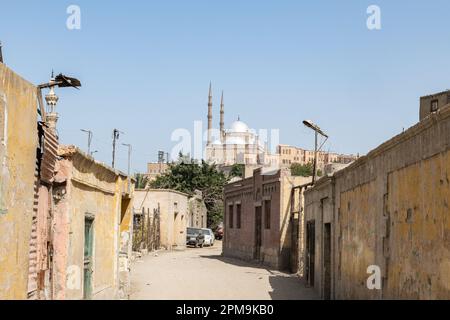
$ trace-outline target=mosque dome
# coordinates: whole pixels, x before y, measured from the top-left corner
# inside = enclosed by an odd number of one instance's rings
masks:
[[[219,140],[217,140],[213,142],[213,145],[222,145],[222,142]]]
[[[236,121],[232,123],[230,128],[230,132],[237,133],[246,133],[249,131],[249,127],[243,122],[239,120]]]
[[[238,137],[232,136],[231,137],[227,137],[226,142],[226,144],[231,145],[244,145],[246,144],[244,139],[242,137]]]

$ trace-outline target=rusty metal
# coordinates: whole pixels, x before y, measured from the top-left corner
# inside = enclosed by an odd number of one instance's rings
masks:
[[[46,113],[45,108],[43,102],[41,87],[40,89],[38,86],[37,91],[37,97],[39,108],[39,112],[41,116],[42,121],[45,122],[46,122]]]
[[[38,230],[37,231],[38,223],[38,214],[39,194],[38,196],[39,188],[39,160],[36,158],[35,169],[34,192],[33,199],[32,218],[31,237],[30,235],[29,249],[29,262],[28,279],[28,283],[27,296],[29,300],[35,300],[39,299],[38,280],[38,259],[37,255],[38,249],[38,242],[37,238]]]
[[[50,185],[53,183],[54,177],[54,173],[56,162],[58,157],[57,153],[59,144],[57,138],[53,132],[45,125],[41,124],[43,136],[41,149],[42,153],[40,169],[40,181]]]

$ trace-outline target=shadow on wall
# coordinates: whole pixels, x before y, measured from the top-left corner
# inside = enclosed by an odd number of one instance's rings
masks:
[[[247,261],[228,257],[224,257],[221,255],[201,255],[200,258],[218,260],[224,263],[240,267],[254,268],[261,269],[269,274],[269,282],[273,291],[269,292],[269,294],[272,300],[318,300],[319,298],[312,288],[306,287],[306,283],[295,274],[287,274],[271,270],[261,264],[251,261]],[[248,271],[247,273],[256,273]]]

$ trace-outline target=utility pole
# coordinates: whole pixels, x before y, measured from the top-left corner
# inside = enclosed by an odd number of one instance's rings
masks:
[[[128,147],[128,171],[127,176],[128,174],[128,192],[130,195],[131,189],[131,161],[132,145],[130,144],[124,144],[122,145]]]
[[[87,152],[90,156],[92,155],[90,149],[91,151],[91,146],[93,134],[92,131],[83,129],[81,129],[81,131],[87,133],[88,135],[88,152]]]
[[[0,63],[3,63],[2,46],[1,40],[0,42]]]
[[[312,183],[314,184],[316,179],[317,171],[317,163],[318,145],[318,133],[315,129],[315,142],[314,157],[313,170],[313,174]]]
[[[316,173],[317,165],[317,156],[318,152],[329,138],[328,135],[323,132],[318,126],[311,121],[309,120],[304,120],[303,123],[305,126],[311,129],[315,132],[315,143],[314,154],[313,173],[312,180],[312,184],[313,186],[316,180],[316,176],[317,172]],[[320,147],[318,145],[318,136],[319,134],[325,138],[325,139]]]
[[[115,168],[115,158],[116,146],[116,142],[119,138],[121,132],[117,129],[114,129],[113,132],[113,143],[112,160],[112,168]]]

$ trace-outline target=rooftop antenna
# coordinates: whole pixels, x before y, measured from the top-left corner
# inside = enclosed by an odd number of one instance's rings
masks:
[[[0,63],[5,63],[3,62],[2,49],[2,44],[0,40]]]

